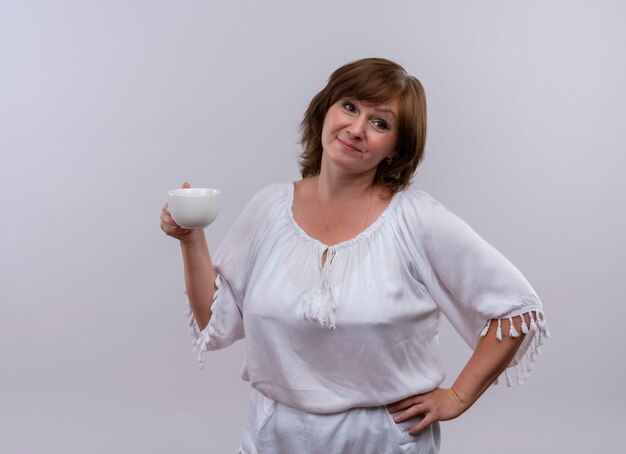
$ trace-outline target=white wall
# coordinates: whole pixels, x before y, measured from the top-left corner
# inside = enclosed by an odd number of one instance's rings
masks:
[[[224,453],[237,451],[249,386],[239,379],[244,343],[210,355],[205,371],[198,371],[188,345],[180,252],[176,242],[161,233],[157,222],[167,191],[188,179],[193,185],[219,187],[224,193],[221,217],[206,231],[214,250],[249,197],[266,183],[297,179],[298,124],[309,99],[321,88],[331,71],[343,63],[367,56],[382,56],[398,61],[421,80],[427,90],[430,128],[425,162],[419,169],[414,183],[448,206],[519,267],[543,299],[553,336],[527,385],[521,388],[493,387],[465,416],[444,424],[442,453],[558,453],[619,452],[626,418],[625,367],[623,362],[625,221],[624,190],[626,105],[623,20],[626,9],[619,1],[436,2],[416,1],[215,2],[203,1],[0,1],[0,181],[2,208],[0,223],[0,451],[4,453]],[[445,325],[443,350],[450,383],[470,352],[450,328]]]

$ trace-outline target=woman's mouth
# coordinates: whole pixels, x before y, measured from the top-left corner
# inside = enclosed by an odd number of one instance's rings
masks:
[[[337,138],[338,142],[346,149],[351,151],[360,152],[361,152],[361,150],[348,142],[344,141],[339,138]]]

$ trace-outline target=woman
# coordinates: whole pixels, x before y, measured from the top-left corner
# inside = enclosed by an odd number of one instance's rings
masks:
[[[371,58],[353,62],[333,72],[326,87],[313,98],[302,123],[301,180],[293,184],[274,184],[262,190],[250,201],[216,253],[213,265],[202,230],[184,230],[174,223],[165,205],[160,224],[166,234],[181,240],[190,322],[201,367],[205,351],[223,348],[246,336],[247,359],[242,378],[250,382],[253,389],[240,453],[435,453],[439,451],[439,422],[460,416],[507,367],[515,367],[520,383],[531,368],[542,338],[548,335],[539,297],[518,269],[459,218],[426,193],[409,187],[410,180],[423,155],[426,131],[426,104],[422,85],[392,61]],[[440,388],[444,378],[437,349],[439,316],[441,311],[475,351],[451,388]]]

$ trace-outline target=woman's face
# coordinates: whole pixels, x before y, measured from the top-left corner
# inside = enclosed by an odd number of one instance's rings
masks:
[[[395,156],[399,121],[399,104],[396,98],[385,103],[376,105],[368,104],[353,99],[345,98],[339,100],[329,108],[324,120],[321,138],[324,158],[328,164],[338,166],[350,173],[375,173],[377,167],[383,159]]]

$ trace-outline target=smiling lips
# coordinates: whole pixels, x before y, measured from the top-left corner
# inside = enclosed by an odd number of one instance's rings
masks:
[[[338,142],[345,148],[352,151],[361,152],[361,150],[348,142],[344,141],[339,138],[337,138]]]

